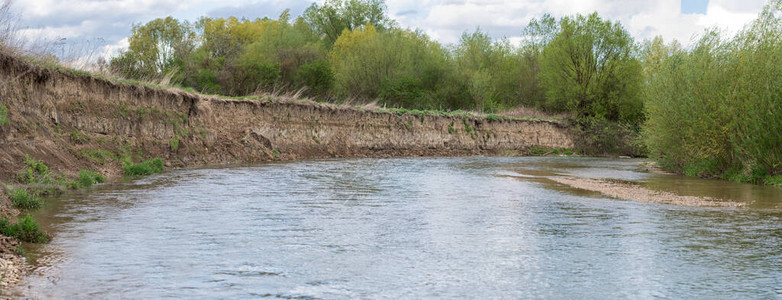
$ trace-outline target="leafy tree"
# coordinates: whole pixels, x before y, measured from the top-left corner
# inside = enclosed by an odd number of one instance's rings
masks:
[[[171,17],[156,19],[144,25],[138,25],[134,26],[129,42],[129,50],[121,55],[117,60],[112,60],[112,64],[116,64],[115,68],[127,75],[131,72],[137,72],[136,77],[163,75],[167,73],[180,71],[187,56],[195,46],[195,36],[189,23],[179,21]]]
[[[595,13],[588,16],[564,17],[559,22],[559,32],[545,47],[541,55],[541,83],[546,91],[547,107],[554,110],[568,109],[581,118],[603,118],[616,121],[638,122],[642,117],[642,104],[640,97],[642,74],[640,62],[633,56],[634,44],[632,37],[620,24],[604,20]]]
[[[310,25],[311,30],[322,36],[328,47],[333,45],[345,30],[351,31],[363,27],[367,24],[371,25],[377,30],[384,30],[390,28],[394,22],[386,15],[387,8],[383,0],[326,0],[324,4],[320,5],[313,3],[303,14],[305,22]]]

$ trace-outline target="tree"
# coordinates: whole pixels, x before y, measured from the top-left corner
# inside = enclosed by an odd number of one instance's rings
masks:
[[[328,47],[331,47],[345,30],[351,31],[362,27],[368,24],[372,25],[375,29],[381,31],[390,28],[394,22],[385,14],[387,9],[383,0],[326,0],[322,7],[314,3],[303,13],[304,21],[310,25],[311,29],[322,37]]]
[[[578,118],[603,118],[613,121],[639,122],[642,117],[642,105],[640,94],[642,70],[639,61],[633,56],[634,42],[631,36],[620,24],[602,19],[594,13],[588,16],[565,17],[560,20],[558,33],[545,47],[541,55],[541,82],[546,92],[547,106],[552,109],[565,108],[575,113]]]
[[[129,56],[135,58],[137,62],[136,67],[141,74],[146,75],[162,75],[166,73],[179,70],[174,66],[181,66],[186,56],[193,50],[195,37],[190,25],[186,22],[180,22],[172,17],[168,17],[164,19],[156,19],[144,25],[138,26],[134,26],[129,42]]]

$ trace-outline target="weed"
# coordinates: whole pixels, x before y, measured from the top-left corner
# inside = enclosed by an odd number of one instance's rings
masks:
[[[161,158],[156,158],[139,163],[132,163],[126,164],[123,168],[124,173],[129,176],[148,175],[156,173],[160,173],[164,171],[164,164]]]
[[[0,219],[0,233],[7,236],[16,238],[24,242],[39,243],[45,243],[48,241],[47,234],[41,230],[37,222],[31,217],[31,216],[27,215],[19,219],[17,223],[13,224],[7,219]]]
[[[89,187],[96,183],[105,183],[105,178],[102,174],[98,173],[88,170],[80,170],[79,173],[77,183],[78,181],[78,187]]]
[[[457,131],[454,128],[454,121],[453,121],[449,124],[448,129],[448,133],[451,134],[455,133]]]
[[[276,148],[272,150],[272,154],[274,159],[278,159],[280,154],[278,150],[278,148],[277,150]]]
[[[27,167],[23,169],[17,174],[17,178],[20,183],[25,184],[30,184],[34,183],[45,184],[51,183],[51,177],[49,169],[42,161],[38,161],[34,159],[27,153],[25,156],[25,163]]]
[[[10,122],[8,116],[8,111],[6,106],[2,104],[0,104],[0,126],[8,125]]]
[[[171,149],[173,152],[177,152],[179,145],[179,143],[180,141],[178,136],[175,136],[169,141]]]
[[[39,208],[42,204],[41,200],[34,193],[30,193],[25,189],[12,189],[9,197],[12,204],[16,207],[20,209],[32,210]]]
[[[83,134],[78,130],[71,131],[70,138],[74,143],[79,144],[84,144],[84,143],[89,141],[89,137]]]

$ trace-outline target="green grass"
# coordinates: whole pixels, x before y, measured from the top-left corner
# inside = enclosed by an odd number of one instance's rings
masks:
[[[51,174],[48,167],[41,161],[33,159],[30,155],[26,154],[25,157],[25,164],[28,165],[17,173],[17,178],[20,183],[25,184],[50,184],[52,181]]]
[[[89,187],[97,183],[105,183],[105,178],[102,174],[98,173],[88,170],[80,170],[79,173],[77,182],[79,187]]]
[[[17,223],[12,223],[7,219],[0,219],[0,233],[7,236],[16,238],[24,242],[39,243],[45,243],[48,241],[47,234],[41,230],[38,223],[28,215],[27,215],[19,219]]]
[[[0,104],[0,126],[2,126],[10,124],[10,121],[8,117],[8,111],[6,106],[2,104]]]
[[[110,151],[106,150],[94,149],[89,150],[81,150],[81,154],[90,161],[94,163],[104,164],[110,159],[115,160],[119,160],[116,154]]]
[[[40,208],[43,202],[33,193],[29,193],[26,189],[12,189],[10,193],[9,198],[12,204],[19,209],[32,210]]]
[[[131,163],[124,166],[123,170],[125,174],[130,176],[149,175],[157,173],[162,173],[164,170],[164,164],[161,158],[156,158],[139,163]]]

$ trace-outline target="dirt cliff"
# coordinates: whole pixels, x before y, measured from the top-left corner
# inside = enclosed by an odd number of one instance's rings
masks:
[[[401,114],[294,101],[279,101],[270,97],[263,101],[223,99],[175,90],[123,83],[76,72],[41,67],[11,56],[0,54],[0,103],[6,107],[9,124],[0,127],[0,181],[8,182],[23,165],[25,153],[43,161],[55,170],[67,174],[73,174],[80,169],[98,170],[109,176],[119,174],[119,163],[111,161],[109,153],[132,153],[132,157],[163,157],[170,166],[181,167],[309,158],[411,156],[421,155],[524,154],[530,147],[571,148],[573,143],[567,126],[556,122],[537,120],[490,119],[468,116]]]

